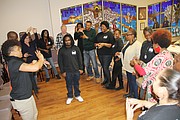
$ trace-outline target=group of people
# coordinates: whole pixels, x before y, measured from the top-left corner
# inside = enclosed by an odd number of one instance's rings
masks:
[[[178,112],[172,112],[174,118],[180,119],[180,106],[179,108],[180,94],[179,88],[180,80],[179,67],[178,67],[180,60],[176,59],[174,67],[177,70],[173,70],[173,57],[167,48],[171,43],[172,35],[168,30],[162,29],[153,32],[151,28],[147,27],[143,30],[144,37],[148,39],[141,44],[137,39],[137,34],[135,30],[131,28],[129,30],[125,35],[125,37],[128,42],[124,45],[121,39],[121,31],[117,29],[112,33],[109,29],[109,23],[103,20],[100,24],[101,32],[97,33],[92,27],[92,21],[86,21],[84,28],[82,23],[78,23],[75,28],[74,39],[71,34],[68,33],[65,25],[61,26],[61,32],[56,36],[55,46],[57,50],[59,68],[62,75],[66,79],[67,97],[66,104],[69,105],[72,101],[74,96],[80,102],[84,101],[80,93],[81,93],[79,86],[80,75],[87,73],[87,81],[95,79],[96,83],[101,83],[106,89],[119,90],[124,88],[123,81],[122,69],[126,70],[128,89],[129,87],[129,93],[124,95],[124,97],[130,97],[135,99],[126,98],[127,119],[133,119],[133,113],[136,109],[144,106],[150,109],[145,115],[141,115],[138,119],[147,119],[152,116],[157,120],[161,116],[171,109],[178,111]],[[19,43],[17,33],[12,31],[8,33],[8,39],[3,44],[1,49],[3,56],[7,63],[7,70],[8,70],[12,88],[11,95],[11,101],[13,108],[19,111],[23,119],[32,120],[36,120],[38,114],[35,102],[32,93],[32,89],[38,90],[36,79],[37,77],[36,72],[43,67],[46,74],[46,83],[51,79],[48,73],[47,64],[50,64],[57,78],[61,79],[53,62],[51,50],[54,44],[53,40],[49,35],[48,30],[43,30],[40,37],[38,36],[36,28],[29,27],[21,38]],[[141,93],[146,93],[145,101],[136,99],[139,97],[136,80],[138,76],[143,76],[144,79],[141,88]],[[98,68],[97,60],[99,60],[103,71],[104,79],[102,82]],[[112,76],[110,73],[109,67],[113,59],[113,67]],[[28,33],[33,33],[35,37],[33,41]],[[119,87],[116,87],[116,81],[117,77],[119,82]],[[78,45],[74,46],[74,40],[79,40],[78,41]],[[158,96],[158,100],[154,97],[153,92]],[[155,116],[156,112],[153,111],[160,111],[159,115]]]

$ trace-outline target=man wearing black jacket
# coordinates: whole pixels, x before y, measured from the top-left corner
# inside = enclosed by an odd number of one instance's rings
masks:
[[[59,50],[58,55],[58,64],[63,77],[65,77],[66,83],[66,87],[68,92],[67,95],[68,98],[66,102],[67,105],[71,103],[73,99],[73,87],[74,89],[74,93],[75,97],[79,102],[83,102],[83,98],[80,95],[79,84],[80,74],[83,73],[83,69],[81,53],[78,47],[74,45],[74,42],[72,36],[69,34],[68,34],[64,36],[63,41],[63,47]]]

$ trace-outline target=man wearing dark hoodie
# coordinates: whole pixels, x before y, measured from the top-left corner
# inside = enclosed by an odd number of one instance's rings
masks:
[[[67,105],[71,103],[73,99],[73,91],[74,91],[74,95],[76,99],[80,102],[82,102],[84,101],[82,97],[80,95],[79,84],[80,74],[83,73],[83,69],[82,60],[80,49],[76,46],[74,45],[74,41],[71,35],[69,34],[68,34],[64,36],[63,41],[63,45],[61,49],[59,50],[58,55],[58,64],[63,77],[65,77],[66,83],[66,87],[68,92],[67,94],[67,98],[68,96],[66,103]],[[74,90],[73,89],[74,87]]]

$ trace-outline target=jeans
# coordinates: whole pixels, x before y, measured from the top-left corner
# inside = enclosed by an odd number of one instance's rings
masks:
[[[111,82],[111,79],[109,67],[112,59],[112,56],[110,55],[98,55],[99,60],[103,69],[104,77],[104,82],[109,83]]]
[[[78,72],[74,72],[72,73],[66,72],[66,79],[65,77],[66,83],[66,87],[68,92],[67,95],[68,98],[73,98],[73,87],[74,89],[74,93],[75,97],[76,97],[80,96],[79,83],[80,75],[79,70]]]
[[[36,83],[37,79],[37,75],[36,72],[31,72],[30,75],[33,89],[35,94],[39,93],[38,92],[38,90],[37,81]]]
[[[92,63],[95,74],[95,78],[99,78],[100,76],[98,69],[96,58],[95,50],[93,49],[94,50],[86,51],[84,49],[83,53],[84,57],[84,62],[88,75],[89,76],[93,76],[92,67],[90,64],[90,60],[91,62]]]
[[[52,57],[48,58],[45,59],[50,63],[50,64],[53,70],[55,75],[58,75],[58,73],[54,64]],[[45,66],[44,68],[46,76],[46,78],[50,78],[48,70]]]
[[[138,87],[136,81],[136,76],[135,75],[131,75],[133,74],[126,71],[127,77],[129,88],[129,94],[133,96],[134,98],[138,98]]]

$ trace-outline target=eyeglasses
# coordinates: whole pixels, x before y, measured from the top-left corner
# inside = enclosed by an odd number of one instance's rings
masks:
[[[126,36],[130,36],[134,34],[132,34],[126,34]]]

